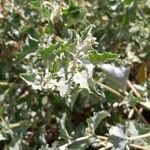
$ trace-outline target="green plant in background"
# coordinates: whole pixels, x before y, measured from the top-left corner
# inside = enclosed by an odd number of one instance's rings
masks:
[[[150,107],[149,96],[149,40],[150,32],[149,28],[150,16],[149,0],[144,0],[144,2],[133,0],[112,0],[108,1],[102,0],[85,0],[71,1],[63,0],[39,1],[41,0],[23,1],[17,0],[11,1],[3,0],[0,5],[0,66],[1,70],[0,75],[0,128],[0,148],[5,149],[58,149],[62,150],[69,149],[85,150],[92,149],[116,149],[120,150],[129,149],[149,149],[149,139],[150,135],[149,122],[145,114],[149,114]]]

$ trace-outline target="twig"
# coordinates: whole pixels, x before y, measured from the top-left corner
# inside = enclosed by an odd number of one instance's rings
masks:
[[[87,140],[92,136],[83,136],[85,137],[81,137],[77,139],[73,140],[69,140],[68,143],[65,144],[59,147],[60,150],[64,150],[69,146],[72,144],[74,144],[81,141]],[[148,134],[145,134],[133,137],[128,137],[127,139],[128,141],[132,141],[137,139],[150,137],[150,133],[146,133]],[[139,145],[133,144],[129,144],[129,146],[130,146],[137,149],[144,150],[150,150],[150,148],[141,146]],[[98,138],[105,141],[109,140],[109,138],[108,137],[96,135],[96,138]],[[99,149],[102,150],[106,150],[112,147],[114,145],[112,143],[108,143],[108,144],[105,148]]]
[[[86,140],[90,138],[90,136],[83,136],[85,137],[81,137],[77,139],[70,141],[68,142],[70,143],[67,143],[59,147],[60,150],[65,150],[68,146],[77,142],[78,142]]]
[[[139,92],[136,89],[129,80],[127,82],[128,85],[132,90],[134,93],[138,98],[142,98]],[[143,105],[143,102],[138,102],[142,107],[145,107],[145,105]],[[137,110],[136,110],[137,111]],[[140,113],[140,112],[139,113]],[[144,121],[145,122],[145,121]],[[147,121],[146,122],[147,122]],[[148,123],[147,124],[148,124]]]
[[[138,98],[142,98],[141,97],[140,93],[137,92],[139,91],[137,91],[129,80],[127,80],[127,83],[128,85],[134,93]],[[137,113],[141,119],[145,124],[149,124],[148,123],[138,110],[135,106],[133,107],[134,109]],[[141,105],[141,103],[139,101],[138,103]]]
[[[0,81],[0,87],[11,87],[22,86],[23,84],[24,83],[20,83],[10,82]]]
[[[128,85],[137,97],[141,98],[141,97],[140,93],[137,92],[139,91],[137,91],[129,80],[127,80],[127,83]]]
[[[96,135],[96,138],[98,138],[102,140],[108,140],[109,138],[105,136]]]
[[[0,82],[0,87],[3,86],[7,86],[11,87],[17,84],[13,83],[5,82],[2,82],[4,81]]]
[[[140,118],[145,124],[149,124],[141,114],[135,106],[133,107],[135,111],[136,111]]]
[[[107,90],[111,92],[117,96],[123,99],[124,98],[126,97],[119,92],[106,85],[103,84],[96,81],[93,81],[100,86],[101,86]],[[142,121],[143,122],[146,124],[148,124],[148,123],[138,110],[135,106],[133,107],[135,111],[136,111],[139,116],[139,117]],[[132,85],[130,81],[128,81],[128,83],[130,86],[130,88],[134,89],[134,91],[136,94],[136,96],[141,98],[141,96],[140,95]]]
[[[113,147],[113,144],[111,143],[107,143],[106,142],[105,147],[98,149],[101,150],[107,150]]]
[[[148,147],[141,146],[134,144],[129,144],[129,146],[135,149],[144,150],[150,150],[150,149],[149,145]]]
[[[130,141],[139,139],[143,138],[147,138],[150,137],[150,133],[145,133],[147,134],[144,134],[136,136],[128,137],[127,140],[131,140]],[[96,135],[96,137],[102,140],[108,140],[109,138],[105,136]]]
[[[135,140],[143,138],[147,138],[150,137],[150,133],[147,133],[142,135],[131,137],[126,138],[129,140]]]
[[[17,128],[21,126],[23,124],[21,123],[12,123],[14,124],[9,124],[9,127],[12,128]]]
[[[100,86],[101,86],[112,93],[121,98],[124,98],[124,96],[119,92],[106,85],[102,83],[100,83],[96,81],[93,81]]]

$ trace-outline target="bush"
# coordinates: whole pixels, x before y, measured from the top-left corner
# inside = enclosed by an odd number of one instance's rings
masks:
[[[150,143],[149,113],[150,107],[150,80],[149,76],[150,64],[149,58],[150,54],[149,48],[150,30],[150,14],[149,0],[138,1],[134,0],[80,0],[76,1],[60,0],[34,0],[30,1],[26,0],[15,0],[13,1],[3,0],[0,6],[0,73],[0,118],[1,125],[0,136],[0,149],[34,149],[49,150],[54,149],[67,150],[85,150],[108,149],[124,150],[125,149],[146,149]]]

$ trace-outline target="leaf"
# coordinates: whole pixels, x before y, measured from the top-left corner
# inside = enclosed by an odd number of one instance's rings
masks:
[[[95,64],[104,62],[116,59],[118,56],[118,55],[113,53],[107,52],[99,53],[96,51],[91,52],[89,54],[89,58],[92,63]]]
[[[75,39],[79,38],[79,34],[74,30],[73,29],[69,29],[68,31],[68,35],[69,37],[68,41],[71,43],[75,41]]]
[[[59,46],[56,44],[51,44],[49,47],[44,49],[40,51],[41,55],[42,56],[44,60],[46,60],[50,59],[50,57],[53,53],[54,55],[54,53],[58,48]]]
[[[137,105],[138,102],[140,102],[140,98],[138,97],[136,97],[132,94],[134,93],[129,93],[128,97],[129,101],[128,104],[133,107]]]
[[[3,141],[8,139],[8,135],[5,133],[1,131],[0,132],[0,141]]]
[[[97,128],[103,119],[111,115],[106,111],[100,111],[102,112],[97,112],[94,116],[89,118],[90,119],[87,119],[88,126],[90,130],[94,133],[94,132]]]
[[[61,69],[62,65],[62,60],[60,58],[56,58],[54,62],[51,67],[50,71],[53,73],[59,72],[58,71]]]
[[[88,61],[84,59],[83,61],[82,59],[82,62],[84,66],[85,70],[87,73],[88,79],[92,79],[93,77],[93,72],[94,66],[88,59]]]
[[[131,4],[132,1],[133,3],[133,0],[124,0],[124,3],[127,5]]]
[[[142,84],[146,81],[148,77],[147,70],[147,64],[144,62],[143,62],[140,67],[136,76],[136,78],[140,84]]]
[[[33,89],[37,90],[37,89],[41,90],[42,88],[42,83],[39,79],[39,82],[36,78],[38,77],[34,74],[22,73],[24,74],[20,74],[20,76],[27,84],[32,86]]]
[[[138,136],[139,134],[139,133],[135,125],[135,122],[134,121],[130,121],[128,127],[128,133],[130,136],[131,137]]]
[[[108,75],[108,77],[109,77],[107,81],[110,85],[112,87],[115,89],[120,89],[124,91],[125,89],[126,91],[127,82],[129,75],[129,68],[125,68],[124,66],[116,67],[115,65],[111,64],[101,64],[99,67],[102,71]]]
[[[5,107],[1,106],[0,107],[0,118],[5,111]]]
[[[30,3],[30,4],[32,7],[33,8],[37,10],[40,10],[41,6],[41,4],[39,0],[32,0]]]
[[[81,21],[82,21],[83,18],[85,13],[84,12],[82,8],[78,6],[77,6],[72,2],[71,1],[69,7],[63,10],[63,19],[66,24],[66,26],[69,26],[74,25]]]
[[[22,146],[21,139],[17,138],[19,139],[16,138],[12,138],[14,139],[11,141],[10,147],[9,145],[9,150],[13,150],[16,149],[17,150],[22,149]]]
[[[86,71],[82,70],[84,71],[80,72],[75,73],[75,74],[72,80],[76,83],[74,84],[79,84],[79,87],[85,89],[89,90],[89,85],[87,79],[88,81],[88,76]]]
[[[68,141],[69,140],[73,138],[69,135],[69,134],[65,126],[66,114],[67,113],[64,113],[61,119],[60,124],[60,137]]]
[[[125,147],[127,143],[126,136],[124,133],[123,129],[121,127],[117,126],[114,126],[110,128],[109,132],[110,136],[109,137],[111,141],[115,148],[115,150],[125,150]]]
[[[76,102],[77,98],[78,97],[80,92],[81,92],[81,88],[80,90],[77,86],[76,88],[72,89],[72,91],[68,98],[69,106],[71,110],[73,110],[75,102]]]
[[[61,78],[59,82],[57,84],[57,88],[59,92],[61,97],[65,97],[65,96],[67,93],[69,89],[67,88],[69,87],[66,80],[64,79],[66,78]]]
[[[20,76],[24,81],[29,82],[34,82],[35,80],[35,74],[22,73],[21,75],[20,73]]]
[[[18,60],[16,61],[21,61],[26,55],[35,51],[38,49],[38,43],[39,43],[37,39],[35,39],[32,37],[30,36],[32,35],[29,35],[26,41],[26,45],[22,47],[20,52],[18,54],[16,59]]]

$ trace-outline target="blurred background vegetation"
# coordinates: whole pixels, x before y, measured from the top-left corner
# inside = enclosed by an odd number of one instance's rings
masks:
[[[90,138],[80,139],[81,137],[85,137],[91,132],[89,122],[92,117],[94,112],[101,112],[100,116],[110,116],[102,113],[104,110],[111,114],[111,117],[106,117],[95,130],[95,134],[107,137],[111,126],[117,126],[120,134],[123,131],[126,136],[129,132],[130,136],[148,133],[150,132],[149,124],[150,122],[149,116],[150,110],[150,79],[149,75],[150,71],[150,0],[68,0],[0,0],[0,149],[9,149],[13,150],[26,149],[53,149],[60,148],[67,143],[68,149],[86,149],[93,150],[107,147],[108,145],[103,143],[103,139],[97,142],[95,138],[93,142]],[[129,79],[142,98],[140,99],[135,95],[132,90],[127,89],[128,96],[125,96],[121,102],[119,98],[101,88],[96,86],[97,91],[100,95],[89,91],[85,82],[78,75],[71,88],[70,97],[64,96],[66,80],[59,83],[59,89],[46,84],[48,77],[50,71],[54,79],[52,84],[61,77],[61,67],[69,69],[69,61],[76,62],[73,57],[78,55],[69,51],[77,45],[82,47],[84,40],[86,44],[85,49],[95,50],[97,55],[95,57],[99,54],[109,54],[113,57],[117,54],[118,58],[113,60],[116,64],[121,65],[128,66],[130,69]],[[130,149],[135,149],[133,144],[139,144],[143,146],[150,145],[150,139],[137,139],[140,141],[133,141],[132,145],[128,145]],[[97,68],[97,61],[94,65],[94,78],[103,81],[105,77],[101,71]],[[37,74],[40,72],[40,77],[36,76],[39,83],[30,83],[35,80],[33,75],[19,76],[25,72]],[[73,144],[68,144],[70,140],[79,138],[81,143]],[[94,29],[89,29],[84,39],[84,31],[92,24]],[[81,36],[80,45],[75,41]],[[85,57],[80,55],[78,59],[82,61]],[[145,121],[140,119],[139,112],[141,114]],[[131,116],[133,108],[136,108],[137,112],[134,111]],[[108,62],[114,62],[108,57]],[[121,149],[126,149],[123,143]],[[83,55],[86,55],[86,51],[83,51]],[[43,75],[43,81],[39,81]],[[138,102],[143,101],[141,106]],[[90,42],[90,47],[86,42]],[[76,87],[76,82],[80,85]],[[27,80],[27,83],[21,79]],[[109,145],[111,150],[113,146]],[[82,67],[77,70],[81,71]],[[119,139],[115,140],[119,143]],[[48,67],[48,72],[45,71]]]

